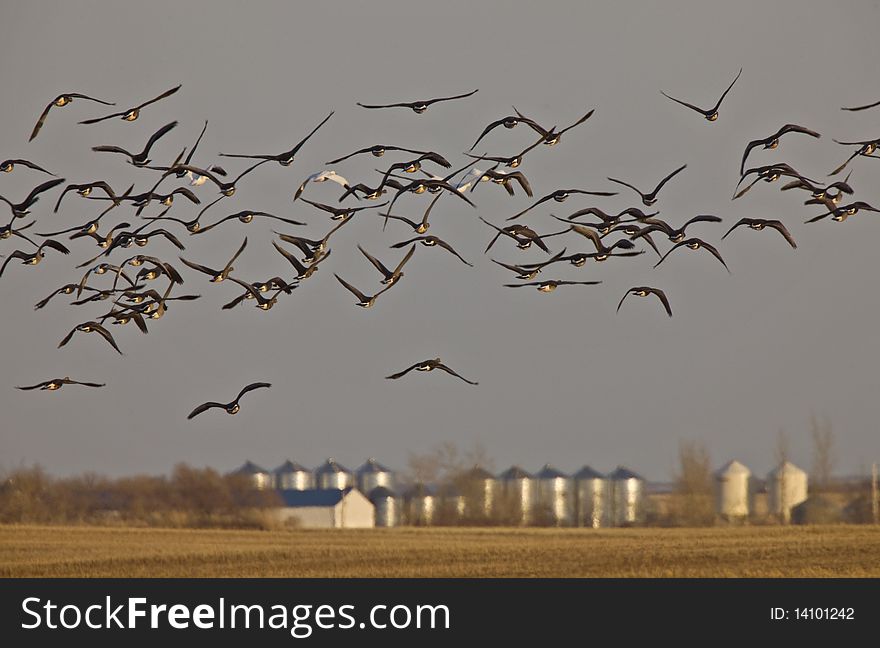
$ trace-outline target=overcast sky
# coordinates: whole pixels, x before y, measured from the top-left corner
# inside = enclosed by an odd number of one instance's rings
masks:
[[[101,251],[90,242],[73,240],[69,258],[50,252],[37,268],[10,264],[0,281],[3,351],[0,367],[0,468],[39,463],[53,473],[166,473],[178,461],[230,470],[248,458],[271,469],[287,458],[315,466],[331,455],[353,469],[369,456],[404,470],[409,452],[424,452],[441,442],[484,445],[499,471],[516,462],[533,471],[548,462],[570,472],[587,463],[604,472],[622,463],[656,481],[672,476],[680,439],[704,440],[716,467],[735,457],[763,476],[771,466],[778,432],[786,430],[795,462],[810,467],[810,413],[830,419],[837,437],[837,473],[856,472],[880,459],[878,215],[863,212],[842,223],[802,224],[819,209],[802,205],[807,195],[763,183],[731,203],[744,144],[792,122],[818,130],[822,140],[788,134],[777,151],[754,150],[750,164],[784,161],[818,181],[852,152],[831,139],[864,140],[880,134],[880,110],[850,113],[839,108],[880,100],[878,2],[663,2],[626,8],[620,3],[376,2],[372,3],[36,2],[0,4],[1,158],[25,157],[76,183],[106,178],[116,188],[149,189],[157,173],[131,168],[121,157],[89,150],[100,143],[139,150],[151,133],[173,119],[180,125],[154,147],[153,160],[166,164],[210,122],[195,161],[208,166],[222,152],[275,153],[291,147],[332,110],[337,112],[288,168],[268,163],[243,181],[238,192],[204,214],[205,224],[242,209],[262,210],[309,223],[282,230],[320,239],[332,225],[327,215],[291,198],[300,181],[335,157],[377,143],[437,150],[458,167],[483,126],[518,109],[545,125],[566,126],[594,107],[595,115],[553,147],[536,148],[522,166],[538,197],[560,188],[623,191],[613,198],[575,197],[534,210],[522,221],[544,233],[559,229],[552,217],[593,205],[611,211],[640,205],[637,195],[607,181],[606,176],[626,179],[646,190],[681,163],[689,166],[660,193],[660,216],[676,226],[697,213],[718,214],[725,223],[696,225],[692,233],[718,245],[733,274],[703,252],[678,251],[656,270],[653,251],[637,258],[544,269],[541,279],[602,280],[596,287],[563,287],[551,294],[502,287],[514,277],[489,261],[528,262],[547,258],[540,250],[518,251],[509,240],[482,254],[492,233],[476,215],[498,224],[532,202],[518,191],[512,199],[498,185],[482,185],[472,195],[478,210],[450,196],[437,203],[429,232],[447,240],[476,267],[469,268],[438,248],[418,248],[400,283],[364,311],[333,277],[334,271],[369,294],[380,287],[378,274],[355,248],[358,243],[393,266],[403,255],[387,246],[413,235],[406,225],[392,222],[384,234],[374,210],[359,214],[331,239],[332,255],[317,273],[267,313],[247,305],[221,312],[239,288],[187,270],[181,293],[200,293],[200,301],[174,304],[145,336],[132,327],[112,327],[124,358],[94,335],[78,335],[62,350],[55,346],[72,327],[109,310],[109,302],[73,308],[60,297],[38,312],[32,304],[83,273],[72,267]],[[254,282],[289,270],[270,245],[277,222],[230,223],[199,237],[175,227],[187,247],[182,256],[209,266],[223,265],[247,234],[249,245],[234,274]],[[105,113],[105,107],[82,101],[52,111],[36,141],[26,141],[42,108],[60,92],[78,91],[115,102],[120,111],[182,82],[182,90],[129,123],[116,119],[88,127],[75,122]],[[97,213],[93,204],[71,194],[53,215],[57,189],[34,206],[38,232],[85,223]],[[273,383],[272,389],[248,394],[234,418],[216,409],[187,422],[186,415],[203,400],[231,400],[242,386],[257,379]],[[856,199],[879,203],[880,161],[860,158],[851,163]],[[405,109],[367,111],[355,105],[456,95],[478,88],[471,99],[434,105],[422,116]],[[488,135],[477,149],[510,156],[534,140],[524,126]],[[743,216],[782,219],[799,244],[794,251],[775,232],[739,229],[719,243],[726,229]],[[479,387],[438,372],[388,382],[385,375],[437,355]],[[377,169],[405,157],[358,157],[333,167],[351,181],[375,182]],[[13,388],[64,375],[108,384],[102,390],[68,387],[58,393],[20,392]],[[45,176],[20,168],[0,178],[0,194],[18,201]],[[661,96],[660,90],[708,108],[743,67],[714,124]],[[675,315],[670,320],[655,301],[632,298],[614,312],[626,288],[644,283],[666,290]],[[419,218],[430,195],[400,197],[395,212]],[[590,242],[573,236],[548,239],[553,250],[589,251]],[[329,183],[310,186],[306,197],[335,204],[340,188]],[[177,249],[157,240],[146,251],[176,262]],[[179,201],[171,212],[188,220],[199,209]],[[29,245],[16,238],[0,242],[0,255]],[[116,210],[105,222],[134,221],[132,210]],[[203,204],[214,198],[215,187],[197,188]],[[222,163],[234,175],[244,166],[228,159]]]

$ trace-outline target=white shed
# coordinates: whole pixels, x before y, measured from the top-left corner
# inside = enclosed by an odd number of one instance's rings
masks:
[[[283,505],[277,509],[278,518],[283,522],[294,521],[302,528],[371,528],[375,526],[375,507],[366,496],[356,489],[350,487],[345,489],[278,490]]]

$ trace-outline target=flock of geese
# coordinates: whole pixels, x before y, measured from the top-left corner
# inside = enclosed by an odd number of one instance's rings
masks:
[[[174,157],[165,152],[165,163],[153,162],[154,151],[179,124],[175,120],[150,133],[142,150],[133,152],[116,145],[95,145],[92,151],[117,155],[137,172],[136,183],[121,189],[101,180],[72,183],[26,158],[0,161],[2,173],[50,175],[18,202],[0,194],[12,216],[0,230],[0,240],[13,239],[21,246],[1,255],[0,278],[7,282],[11,263],[35,267],[48,253],[71,254],[59,236],[97,245],[98,253],[77,265],[73,276],[33,307],[42,310],[59,295],[71,297],[75,306],[108,302],[103,313],[72,328],[57,345],[63,347],[82,334],[95,333],[119,354],[123,353],[107,326],[132,323],[147,334],[147,321],[162,318],[171,303],[199,299],[199,294],[178,294],[184,282],[180,265],[216,283],[228,282],[240,288],[236,297],[220,307],[225,311],[249,302],[266,311],[312,276],[331,255],[330,241],[333,234],[369,209],[382,219],[382,228],[408,226],[414,235],[389,245],[391,250],[406,250],[402,258],[381,259],[357,244],[358,250],[379,274],[376,289],[333,275],[360,308],[373,308],[381,295],[399,284],[419,245],[441,249],[457,262],[473,267],[450,243],[428,232],[432,210],[442,197],[478,208],[471,195],[483,183],[499,184],[511,197],[521,193],[534,200],[533,189],[523,169],[528,155],[539,147],[558,146],[563,135],[590,120],[593,109],[561,130],[516,110],[493,121],[483,128],[465,156],[466,164],[453,171],[451,162],[440,152],[375,143],[328,161],[328,167],[358,158],[391,156],[396,160],[371,179],[350,181],[329,167],[309,174],[296,187],[292,200],[329,215],[334,224],[321,238],[307,238],[294,233],[304,222],[262,211],[223,210],[223,201],[235,195],[239,183],[268,163],[291,166],[299,153],[335,114],[331,112],[290,149],[279,153],[223,153],[195,156],[208,125],[207,120],[194,144]],[[659,218],[659,211],[644,212],[658,203],[660,191],[688,168],[683,163],[646,192],[626,180],[608,177],[613,190],[555,189],[509,217],[501,225],[477,215],[492,236],[484,251],[488,253],[499,240],[510,240],[520,251],[536,246],[548,257],[537,263],[492,262],[514,276],[517,282],[502,284],[509,288],[531,287],[548,294],[563,286],[593,286],[602,282],[536,278],[566,263],[579,268],[587,262],[640,256],[649,248],[657,257],[656,268],[678,250],[705,250],[730,272],[717,246],[689,233],[695,225],[721,223],[719,216],[699,213],[678,226]],[[785,124],[772,134],[746,143],[733,200],[738,199],[763,180],[767,184],[785,177],[781,191],[800,190],[808,194],[805,204],[822,209],[807,224],[828,218],[840,222],[861,211],[879,211],[865,201],[853,201],[849,177],[831,182],[812,181],[784,162],[746,168],[754,149],[776,149],[784,136],[820,137],[820,133],[796,124]],[[183,235],[200,236],[217,227],[270,221],[278,241],[271,241],[282,271],[260,282],[237,273],[235,264],[248,247],[247,236],[236,250],[212,259],[170,258],[124,251],[162,242],[184,253]],[[564,225],[556,231],[541,233],[519,220],[543,205],[615,196],[620,191],[635,193],[640,204],[612,214],[592,204],[555,219]],[[36,203],[53,191],[59,192],[52,211],[56,214],[72,191],[95,205],[95,215],[90,221],[50,232],[34,233]],[[114,102],[75,92],[59,94],[41,112],[29,140],[46,130],[48,117],[72,103],[116,107]],[[479,90],[424,100],[356,105],[368,110],[406,108],[419,115],[446,102],[468,100]],[[527,146],[511,156],[473,152],[487,138],[501,149],[500,129],[531,133]],[[78,122],[90,126],[113,118],[135,123],[146,108],[179,92],[179,85],[133,107]],[[724,240],[740,227],[777,232],[792,249],[798,245],[781,220],[741,218],[719,238]],[[838,176],[859,157],[875,157],[880,139],[836,142],[852,152],[828,177]],[[478,385],[433,357],[386,376],[395,381],[414,371],[443,371],[470,385]],[[244,387],[230,403],[206,402],[194,408],[188,419],[214,408],[237,414],[243,394],[272,385],[259,381]],[[619,312],[628,296],[655,297],[670,318],[673,311],[665,291],[652,285],[628,288],[616,306]],[[723,101],[742,75],[742,68],[711,109],[704,109],[663,92],[664,97],[715,122]],[[340,191],[334,205],[303,197],[313,184],[333,182]],[[17,388],[24,390],[57,390],[66,384],[98,388],[105,385],[63,377]],[[410,218],[394,212],[399,200],[421,195],[420,218]],[[550,250],[551,239],[563,236],[586,251]],[[859,112],[880,106],[880,101],[842,110]],[[218,190],[204,205],[206,184]],[[244,165],[235,175],[226,171],[226,164]],[[672,244],[664,253],[657,244],[664,237]],[[137,183],[149,188],[135,192]]]

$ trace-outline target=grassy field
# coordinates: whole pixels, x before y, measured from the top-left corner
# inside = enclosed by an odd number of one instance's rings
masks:
[[[880,577],[880,527],[855,526],[676,529],[426,529],[257,531],[28,526],[0,526],[0,577],[549,577]]]

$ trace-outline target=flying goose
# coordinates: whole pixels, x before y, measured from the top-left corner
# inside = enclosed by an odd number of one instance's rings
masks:
[[[82,99],[110,106],[116,105],[114,103],[105,101],[79,93],[72,92],[59,95],[47,105],[41,114],[35,126],[29,139],[30,142],[36,137],[42,128],[45,121],[50,111],[54,107],[63,107],[74,101],[74,99]]]
[[[713,107],[707,110],[698,107],[694,105],[675,98],[662,91],[661,94],[674,101],[703,115],[705,119],[711,122],[717,120],[719,113],[719,109],[722,102],[739,78],[742,72],[742,67],[728,88],[727,88]]]
[[[469,380],[457,373],[441,362],[441,358],[436,358],[419,362],[397,373],[387,376],[386,379],[397,380],[413,370],[429,372],[438,369],[448,373],[471,385],[478,385],[478,383]]]
[[[121,117],[121,119],[129,122],[134,121],[138,118],[141,110],[147,106],[175,94],[182,86],[178,85],[156,97],[136,106],[123,111],[97,118],[80,121],[79,124],[93,124],[116,117]]]
[[[187,419],[189,420],[202,413],[212,408],[217,408],[224,409],[228,414],[233,415],[240,411],[240,407],[239,402],[243,395],[253,390],[261,388],[267,388],[271,387],[271,383],[261,382],[255,382],[244,387],[233,401],[224,404],[215,402],[207,402],[198,406],[188,415]]]
[[[417,114],[421,114],[425,112],[429,106],[435,103],[442,102],[469,97],[478,92],[478,89],[468,93],[452,96],[436,98],[427,100],[421,100],[410,102],[400,102],[388,104],[382,104],[378,105],[372,104],[364,104],[357,101],[357,105],[364,108],[373,109],[400,107],[410,108]]]

